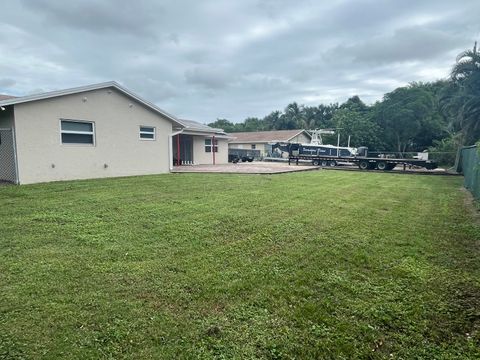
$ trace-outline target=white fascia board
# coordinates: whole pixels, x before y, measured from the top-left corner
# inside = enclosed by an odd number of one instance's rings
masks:
[[[234,140],[232,141],[231,142],[231,143],[242,144],[249,144],[253,143],[262,144],[266,144],[272,141],[242,141]]]
[[[211,132],[206,132],[194,131],[196,130],[186,128],[178,132],[184,135],[202,136],[205,137],[211,137],[215,136],[217,138],[228,139],[232,138],[227,135],[223,134],[219,134]]]

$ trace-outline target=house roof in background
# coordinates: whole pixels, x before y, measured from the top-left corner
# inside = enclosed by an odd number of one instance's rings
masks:
[[[233,138],[232,143],[256,142],[260,143],[265,142],[285,142],[302,133],[304,133],[309,137],[311,136],[305,130],[299,129],[294,130],[283,130],[267,131],[249,132],[229,133]]]
[[[0,94],[0,101],[12,99],[17,98],[14,96],[6,95],[4,94]]]
[[[225,134],[223,133],[225,133],[223,129],[215,128],[213,128],[209,126],[192,120],[184,119],[180,119],[181,123],[185,125],[186,129],[212,133],[212,132]]]

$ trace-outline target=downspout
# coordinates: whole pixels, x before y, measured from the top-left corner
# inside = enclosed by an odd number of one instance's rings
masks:
[[[175,132],[169,135],[168,139],[169,153],[169,170],[172,171],[173,169],[173,137],[182,133],[183,132],[183,128],[182,130]]]
[[[180,143],[180,135],[181,134],[177,135],[177,164],[175,165],[180,166],[181,164],[181,160]]]
[[[12,133],[14,152],[14,157],[16,176],[15,183],[20,186],[20,177],[19,173],[18,154],[17,145],[16,132],[15,109],[15,105],[13,105],[12,108],[13,118],[12,129]]]
[[[13,123],[12,130],[13,150],[14,154],[15,172],[15,184],[19,185],[20,183],[19,172],[19,168],[17,150],[17,145],[15,127]]]

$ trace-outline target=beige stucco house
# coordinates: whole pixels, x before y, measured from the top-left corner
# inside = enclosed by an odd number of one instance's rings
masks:
[[[214,129],[190,120],[180,120],[114,82],[99,84],[23,97],[0,97],[0,181],[9,181],[21,184],[65,180],[123,176],[168,173],[174,165],[226,163],[228,159],[228,136],[220,129]]]
[[[228,145],[230,149],[236,149],[259,150],[261,158],[262,157],[268,156],[271,151],[271,144],[278,142],[305,143],[309,143],[311,140],[311,135],[305,130],[300,130],[279,130],[269,131],[245,132],[231,133],[232,139]]]

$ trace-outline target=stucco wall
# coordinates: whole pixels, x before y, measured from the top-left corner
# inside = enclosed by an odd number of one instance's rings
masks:
[[[209,153],[205,152],[205,137],[199,136],[193,136],[193,156],[195,164],[213,164],[213,157],[211,152]],[[215,155],[215,164],[224,164],[228,163],[228,143],[226,139],[217,139],[218,143],[218,151]]]
[[[162,173],[169,172],[169,154],[168,137],[172,130],[171,122],[114,89],[102,89],[98,90],[15,105],[15,120],[20,184],[63,180],[123,176]],[[95,145],[61,144],[60,125],[60,118],[76,120],[94,121],[95,127]],[[139,140],[139,125],[152,126],[156,127],[156,141]]]

